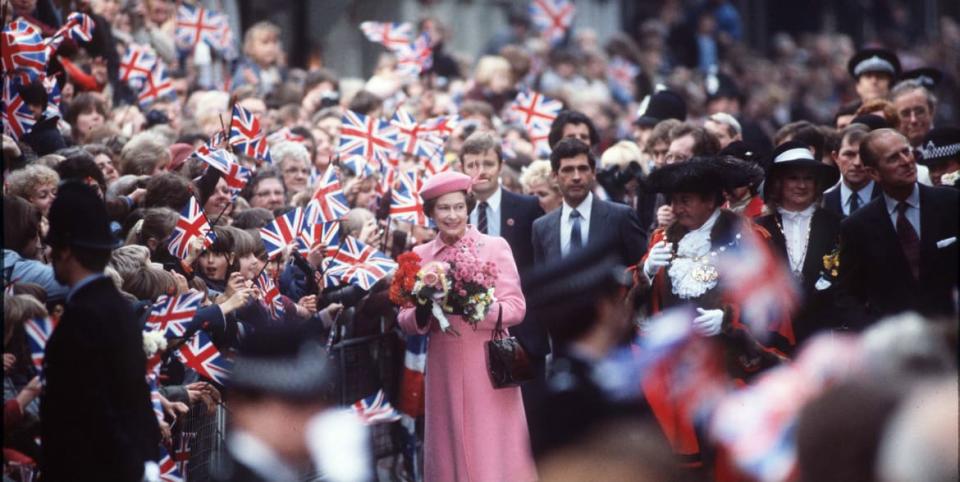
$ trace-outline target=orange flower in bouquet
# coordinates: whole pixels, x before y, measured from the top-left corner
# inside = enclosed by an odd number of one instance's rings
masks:
[[[416,297],[413,292],[421,266],[422,259],[416,253],[411,251],[400,255],[397,259],[398,267],[394,275],[389,291],[389,298],[395,305],[405,307],[413,307],[416,302]]]

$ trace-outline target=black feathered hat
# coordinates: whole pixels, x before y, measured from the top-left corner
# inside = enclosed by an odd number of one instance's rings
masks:
[[[721,194],[735,188],[756,185],[763,177],[763,169],[756,164],[740,160],[730,156],[718,157],[695,157],[687,161],[664,166],[653,171],[647,179],[648,189],[656,192],[668,194],[686,192],[705,194]]]
[[[686,103],[680,95],[672,91],[666,90],[660,90],[645,97],[638,108],[637,117],[634,124],[644,127],[652,127],[661,121],[668,119],[673,119],[684,121],[687,115],[687,108]]]

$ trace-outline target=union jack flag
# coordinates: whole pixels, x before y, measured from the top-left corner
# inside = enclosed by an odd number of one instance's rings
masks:
[[[67,21],[51,37],[46,40],[48,56],[52,54],[57,50],[64,39],[69,38],[79,42],[88,42],[92,40],[94,25],[92,18],[85,14],[78,12],[74,12],[68,16]]]
[[[330,222],[321,222],[313,224],[305,224],[298,242],[298,250],[303,254],[308,253],[311,248],[320,245],[325,246],[324,255],[336,250],[340,241],[339,228],[341,224],[335,220]]]
[[[49,338],[56,326],[56,322],[50,317],[25,320],[24,325],[24,329],[26,333],[33,363],[38,372],[41,370],[44,358],[45,347]]]
[[[60,111],[59,106],[62,98],[61,89],[55,76],[41,76],[40,80],[46,89],[48,96],[48,105],[45,114],[49,117],[60,115]]]
[[[283,252],[285,248],[296,243],[303,223],[303,209],[299,207],[277,217],[269,224],[260,229],[260,237],[266,249],[268,257],[271,258]]]
[[[510,105],[509,110],[510,115],[524,126],[529,134],[534,128],[546,126],[548,129],[563,107],[561,102],[550,98],[535,91],[530,90],[526,91],[521,91]]]
[[[382,423],[391,423],[400,420],[401,415],[397,412],[386,398],[384,391],[380,388],[377,392],[352,404],[351,407],[354,413],[358,415],[366,425],[372,425]]]
[[[308,204],[304,219],[305,224],[315,224],[339,220],[349,212],[349,205],[341,186],[339,179],[333,169],[328,168],[324,173],[311,200]]]
[[[528,136],[535,149],[535,152],[538,158],[548,158],[551,152],[551,149],[549,143],[549,137],[550,127],[547,125],[539,125],[528,130]]]
[[[452,169],[452,164],[447,162],[443,151],[442,149],[428,157],[424,157],[420,159],[423,161],[425,179],[438,173],[448,171]]]
[[[145,325],[152,330],[162,330],[166,338],[181,337],[192,328],[193,319],[204,297],[203,293],[191,289],[185,293],[175,296],[162,295],[152,307],[150,313]]]
[[[171,81],[167,74],[165,65],[159,58],[153,70],[143,83],[142,88],[138,95],[138,101],[143,108],[162,98],[176,95]]]
[[[346,158],[352,155],[360,155],[367,159],[380,162],[389,156],[390,151],[394,149],[395,139],[395,129],[386,122],[380,119],[347,110],[343,115],[338,152],[342,157]]]
[[[168,243],[168,249],[173,255],[182,260],[187,258],[189,243],[196,237],[204,239],[204,247],[208,247],[215,239],[215,234],[211,229],[206,217],[195,197],[191,197],[181,212]]]
[[[357,285],[368,291],[375,283],[396,269],[397,265],[393,260],[375,249],[351,237],[347,237],[328,259],[328,264],[324,273],[326,286],[332,286],[343,284],[350,284]]]
[[[177,356],[184,365],[190,367],[200,375],[222,385],[226,382],[233,365],[233,361],[221,354],[206,332],[200,330],[186,343],[180,346]]]
[[[48,53],[46,43],[38,30],[26,21],[20,18],[4,26],[0,40],[0,63],[4,72],[9,73],[22,69],[32,77],[45,73],[48,61]]]
[[[423,32],[415,41],[403,47],[394,50],[397,57],[397,71],[402,75],[413,77],[419,76],[423,72],[432,68],[432,42],[428,32]]]
[[[459,122],[459,116],[455,115],[448,115],[446,116],[440,116],[426,120],[421,125],[421,131],[424,132],[434,133],[444,139],[450,136],[456,128]]]
[[[294,133],[288,127],[284,127],[270,134],[267,138],[267,142],[270,144],[276,144],[282,142],[296,142],[304,145],[306,141],[304,137]]]
[[[224,51],[227,46],[224,45],[224,26],[228,23],[225,15],[202,7],[182,4],[178,7],[175,30],[175,38],[178,49],[192,51],[201,40],[218,51]]]
[[[119,77],[121,81],[130,84],[138,90],[147,79],[151,76],[154,69],[157,64],[158,58],[150,47],[137,44],[131,44],[128,47],[119,65]]]
[[[377,171],[371,163],[366,159],[361,156],[352,156],[345,160],[341,161],[340,166],[349,172],[355,177],[364,178],[370,177],[376,175]]]
[[[230,136],[229,141],[232,146],[242,154],[268,162],[272,162],[267,142],[261,127],[259,119],[250,112],[242,107],[234,104],[230,127]]]
[[[240,165],[233,154],[225,149],[212,149],[206,145],[205,148],[195,151],[194,156],[221,172],[224,179],[231,193],[231,202],[235,199],[246,185],[252,176],[252,172],[248,169]]]
[[[184,478],[177,463],[170,455],[165,447],[161,444],[160,448],[161,458],[158,463],[160,471],[160,478],[161,482],[184,482]]]
[[[424,380],[427,352],[428,337],[424,335],[407,335],[405,343],[404,366],[402,376],[398,408],[401,412],[412,417],[424,416],[425,387]]]
[[[164,414],[161,401],[161,396],[159,392],[160,356],[161,355],[157,354],[150,360],[148,360],[146,378],[150,391],[151,404],[158,422],[164,421]],[[151,363],[152,359],[156,359],[156,363]]]
[[[403,109],[398,109],[395,114],[391,122],[396,130],[396,141],[395,145],[397,149],[405,154],[428,157],[432,156],[443,147],[443,139],[433,131],[424,129],[423,125],[416,122],[416,119],[407,111]]]
[[[555,45],[563,40],[569,27],[571,26],[575,11],[575,8],[572,1],[566,0],[532,0],[529,9],[530,16],[533,23],[540,31],[543,38],[548,41],[551,45]]]
[[[397,23],[368,21],[360,24],[360,28],[369,41],[378,43],[391,50],[393,50],[405,47],[411,43],[413,36],[413,26],[409,23]]]
[[[254,286],[262,292],[262,297],[261,302],[265,308],[269,311],[274,318],[279,320],[283,319],[284,313],[284,309],[282,297],[278,289],[271,278],[265,273],[261,273],[254,282]]]
[[[427,217],[424,212],[422,199],[419,194],[423,181],[415,169],[396,172],[397,184],[392,192],[389,213],[389,218],[424,226],[428,225]]]
[[[196,440],[197,434],[196,432],[181,432],[179,438],[177,445],[174,448],[173,459],[176,463],[180,472],[184,474],[188,473],[187,468],[192,451],[192,443]]]
[[[3,107],[2,117],[3,131],[15,139],[19,139],[30,131],[35,123],[34,115],[29,107],[19,94],[17,88],[15,79],[11,77],[4,77],[2,80],[2,109]]]

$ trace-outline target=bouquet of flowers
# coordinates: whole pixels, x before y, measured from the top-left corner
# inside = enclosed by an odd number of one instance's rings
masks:
[[[494,263],[479,261],[475,244],[471,239],[464,239],[457,243],[456,249],[447,251],[441,260],[421,265],[422,259],[414,253],[406,253],[398,257],[399,267],[395,273],[390,289],[390,300],[400,306],[411,307],[417,304],[424,305],[429,301],[433,302],[431,313],[438,321],[442,331],[457,333],[448,321],[446,314],[461,314],[464,320],[475,327],[484,319],[489,309],[496,300],[494,294],[494,286],[499,272]]]

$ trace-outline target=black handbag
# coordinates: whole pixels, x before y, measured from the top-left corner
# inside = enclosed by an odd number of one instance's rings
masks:
[[[527,354],[515,336],[509,336],[502,328],[502,306],[500,306],[497,323],[490,340],[486,342],[487,360],[488,370],[494,388],[502,388],[518,386],[533,379],[535,375]]]

